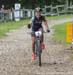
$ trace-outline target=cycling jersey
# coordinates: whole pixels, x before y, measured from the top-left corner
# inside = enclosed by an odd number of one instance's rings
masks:
[[[38,31],[41,27],[42,29],[42,22],[45,21],[46,21],[44,16],[40,16],[40,18],[38,20],[35,15],[33,18],[32,16],[32,31]]]

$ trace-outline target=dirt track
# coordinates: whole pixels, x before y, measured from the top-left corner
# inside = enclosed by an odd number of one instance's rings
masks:
[[[37,61],[37,60],[33,62],[31,60],[31,56],[32,52],[31,47],[31,38],[29,34],[26,34],[30,31],[25,27],[23,27],[17,30],[11,31],[8,33],[7,34],[8,36],[2,39],[0,39],[0,75],[73,75],[73,61],[71,57],[72,53],[72,51],[71,50],[67,50],[64,46],[56,43],[52,41],[51,37],[53,32],[51,29],[51,33],[48,34],[47,32],[45,35],[45,39],[46,49],[43,51],[42,56],[42,67],[39,67]],[[69,19],[60,20],[56,21],[56,20],[49,22],[50,26],[50,27],[56,24],[59,24],[64,22],[73,21],[73,19],[67,18]]]

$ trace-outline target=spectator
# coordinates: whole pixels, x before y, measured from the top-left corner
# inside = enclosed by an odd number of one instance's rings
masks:
[[[6,6],[2,5],[1,10],[3,13],[4,11],[4,7]]]
[[[1,9],[2,15],[2,17],[1,15],[3,22],[4,20],[4,7],[6,6],[2,5]]]

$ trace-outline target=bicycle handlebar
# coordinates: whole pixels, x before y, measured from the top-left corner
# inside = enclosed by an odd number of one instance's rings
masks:
[[[43,31],[43,33],[48,33],[50,32]],[[32,32],[27,32],[28,34],[32,34]]]

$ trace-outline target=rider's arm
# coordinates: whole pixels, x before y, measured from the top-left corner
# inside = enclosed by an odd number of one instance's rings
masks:
[[[48,23],[45,19],[44,24],[45,25],[47,30],[49,30],[49,29]]]
[[[32,26],[32,22],[33,24],[34,17],[32,17],[28,25],[29,30]]]
[[[50,31],[47,20],[46,20],[44,16],[43,19],[44,25],[45,25],[48,32]]]

